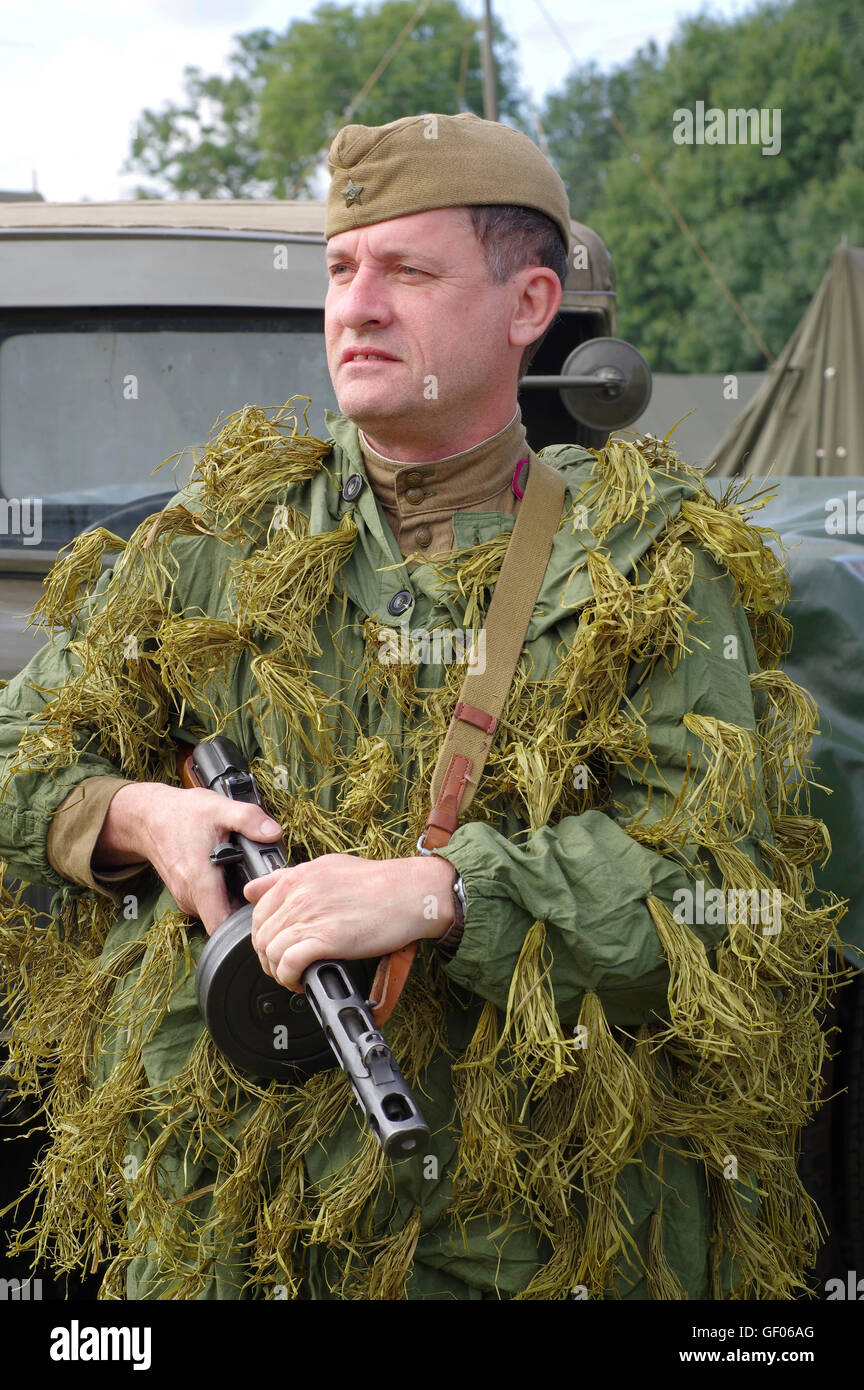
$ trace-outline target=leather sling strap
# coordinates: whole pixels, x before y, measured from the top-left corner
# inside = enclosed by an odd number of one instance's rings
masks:
[[[508,694],[549,560],[564,501],[566,483],[560,473],[529,450],[530,464],[524,493],[487,614],[485,626],[485,668],[475,671],[469,668],[431,780],[432,806],[419,847],[428,850],[445,847],[473,798]],[[387,1021],[406,982],[417,947],[416,941],[381,959],[369,994],[373,1018],[378,1025]]]

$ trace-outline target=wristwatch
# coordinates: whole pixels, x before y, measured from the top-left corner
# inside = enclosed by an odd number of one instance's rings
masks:
[[[458,951],[465,928],[465,916],[468,906],[465,896],[465,885],[462,881],[462,875],[457,873],[453,886],[453,919],[443,936],[438,937],[435,944],[440,952],[450,960]],[[432,854],[431,849],[427,849],[425,844],[426,834],[425,829],[417,843],[417,854]]]
[[[457,952],[463,936],[467,904],[463,879],[458,873],[452,887],[453,898],[454,918],[453,922],[444,934],[436,940],[436,947],[448,958],[452,958]]]

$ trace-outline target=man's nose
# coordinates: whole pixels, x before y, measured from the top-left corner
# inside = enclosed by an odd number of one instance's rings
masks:
[[[369,267],[359,267],[349,284],[341,288],[334,309],[336,315],[345,327],[356,330],[371,322],[380,324],[388,322],[392,315],[388,292],[379,275]]]

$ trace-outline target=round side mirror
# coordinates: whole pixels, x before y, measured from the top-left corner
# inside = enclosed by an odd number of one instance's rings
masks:
[[[592,428],[609,431],[626,426],[639,418],[649,403],[652,392],[651,370],[642,355],[628,342],[615,338],[604,337],[591,339],[572,350],[563,365],[559,388],[562,401],[569,414],[579,422]],[[572,387],[562,384],[567,377],[575,378]]]

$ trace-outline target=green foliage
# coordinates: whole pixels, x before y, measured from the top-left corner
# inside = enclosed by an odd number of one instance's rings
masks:
[[[344,121],[343,113],[416,10],[415,0],[392,0],[361,14],[352,7],[326,3],[319,5],[311,20],[295,20],[270,56],[268,78],[261,97],[259,130],[264,166],[274,181],[277,196],[292,196],[292,186],[308,165],[311,155],[326,145]],[[394,59],[364,99],[352,119],[373,126],[424,111],[457,113],[461,54],[470,36],[466,89],[466,109],[482,113],[482,65],[476,18],[451,0],[436,0],[425,12]],[[519,114],[512,44],[499,28],[496,57],[502,117],[514,118]]]
[[[185,102],[181,105],[166,104],[160,112],[145,110],[141,115],[124,170],[139,173],[156,182],[136,188],[137,197],[158,197],[173,194],[196,194],[203,198],[253,196],[268,192],[259,170],[262,158],[257,135],[257,109],[265,79],[267,56],[278,40],[275,32],[262,29],[236,38],[236,50],[229,56],[229,77],[206,76],[194,65],[184,68]]]
[[[609,75],[587,65],[572,72],[562,90],[548,98],[542,116],[554,160],[570,191],[572,214],[595,228],[607,243],[615,264],[619,297],[618,331],[644,351],[655,370],[720,372],[762,369],[767,365],[763,354],[681,231],[639,164],[648,164],[773,352],[778,354],[814,292],[843,233],[851,244],[864,244],[864,109],[860,100],[864,34],[856,0],[797,0],[763,5],[731,22],[704,15],[683,22],[664,59],[652,44]],[[697,100],[718,109],[780,108],[782,142],[779,154],[763,156],[759,144],[676,145],[672,137],[676,109],[694,110]],[[602,113],[605,102],[613,109],[641,158],[638,164]]]
[[[344,113],[417,9],[414,0],[388,0],[371,8],[325,2],[307,19],[294,20],[281,36],[268,29],[237,37],[228,77],[205,76],[195,67],[185,68],[185,103],[143,113],[126,168],[156,181],[138,188],[138,196],[194,193],[202,197],[239,196],[299,197],[309,193],[315,158],[345,121]],[[454,0],[433,0],[351,119],[372,126],[424,111],[455,113],[464,108],[482,114],[482,65],[477,16]],[[501,118],[522,127],[513,43],[496,24],[494,38]],[[466,43],[468,47],[464,102],[460,104],[460,76]]]

